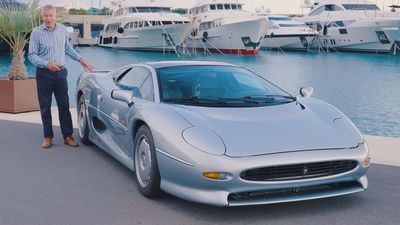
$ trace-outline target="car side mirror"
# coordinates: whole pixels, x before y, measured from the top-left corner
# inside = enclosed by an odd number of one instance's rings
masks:
[[[112,99],[124,102],[128,104],[128,106],[132,106],[134,103],[132,99],[133,98],[133,94],[132,92],[127,90],[122,90],[116,89],[111,92],[111,97]]]
[[[303,97],[308,98],[312,96],[314,89],[311,87],[304,87],[300,89],[300,95]]]

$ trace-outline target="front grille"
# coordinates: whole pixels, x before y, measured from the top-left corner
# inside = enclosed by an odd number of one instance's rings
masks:
[[[319,193],[337,192],[336,193],[343,191],[358,188],[362,188],[359,182],[355,181],[349,181],[347,182],[342,182],[303,187],[288,188],[272,190],[261,191],[243,192],[232,193],[228,195],[228,201],[248,201],[260,199],[268,199],[270,200],[282,198],[287,198],[303,196],[311,195]]]
[[[352,170],[357,167],[357,161],[343,160],[341,161],[334,161],[313,163],[297,164],[293,165],[275,166],[253,169],[245,171],[241,173],[241,178],[245,180],[254,181],[276,181],[297,180],[329,176],[344,173]]]

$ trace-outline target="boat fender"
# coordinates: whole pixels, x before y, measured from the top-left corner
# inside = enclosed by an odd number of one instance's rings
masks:
[[[119,27],[117,31],[117,32],[121,34],[124,33],[124,29],[121,27]]]
[[[208,32],[207,31],[203,33],[203,36],[202,41],[205,42],[206,42],[206,41],[208,38]]]

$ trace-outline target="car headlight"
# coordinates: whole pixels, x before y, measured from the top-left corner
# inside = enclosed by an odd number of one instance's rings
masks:
[[[222,155],[225,153],[226,149],[225,145],[219,135],[212,130],[207,128],[199,127],[192,127],[183,131],[182,134],[183,139],[190,145],[195,148],[207,153],[209,153],[215,155]]]

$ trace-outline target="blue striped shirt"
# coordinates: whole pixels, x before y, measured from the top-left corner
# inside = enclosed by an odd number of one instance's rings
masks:
[[[81,57],[73,48],[69,41],[69,37],[64,25],[57,23],[54,30],[49,29],[43,24],[33,29],[30,37],[28,58],[31,63],[37,67],[42,68],[47,68],[48,63],[52,62],[60,66],[65,66],[65,54],[66,54],[76,61],[80,61]]]

